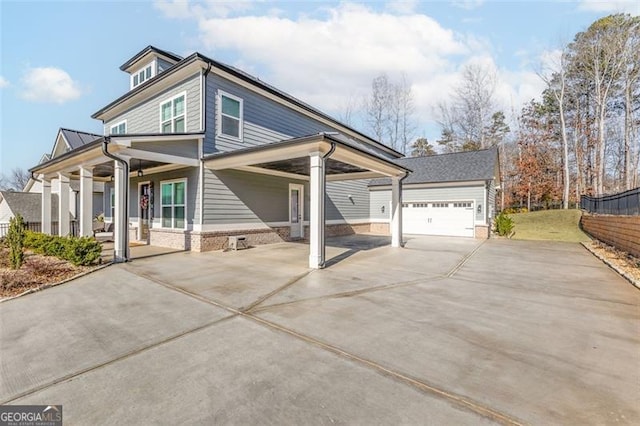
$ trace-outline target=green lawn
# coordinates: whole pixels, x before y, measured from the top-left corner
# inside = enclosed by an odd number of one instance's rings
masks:
[[[512,239],[527,240],[547,240],[573,242],[578,242],[589,241],[590,239],[585,233],[581,231],[578,224],[580,219],[581,214],[581,210],[549,210],[526,213],[511,214],[510,216],[513,220],[515,225],[514,229],[515,233]]]

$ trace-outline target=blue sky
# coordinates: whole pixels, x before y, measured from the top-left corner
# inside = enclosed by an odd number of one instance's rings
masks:
[[[118,68],[123,62],[149,44],[184,55],[197,51],[241,68],[337,117],[350,105],[359,105],[369,90],[371,79],[385,71],[392,80],[405,75],[412,84],[419,124],[416,135],[435,140],[439,133],[434,116],[437,103],[446,99],[465,63],[480,63],[494,68],[499,78],[495,100],[505,112],[519,110],[523,102],[537,95],[543,86],[535,72],[563,44],[598,18],[620,10],[638,15],[640,8],[636,2],[569,1],[565,2],[483,1],[312,1],[123,1],[45,2],[0,0],[0,173],[8,173],[13,167],[28,168],[35,165],[43,153],[50,152],[59,126],[102,134],[102,124],[89,116],[128,90],[129,77]],[[365,128],[356,116],[354,127]]]

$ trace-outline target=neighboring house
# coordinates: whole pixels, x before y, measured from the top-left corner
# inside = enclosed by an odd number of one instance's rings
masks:
[[[64,128],[60,128],[55,139],[51,154],[44,154],[40,160],[39,165],[49,160],[53,157],[80,147],[102,137],[100,135]],[[105,213],[104,204],[105,206],[104,182],[94,181],[93,196],[93,217]],[[79,182],[75,180],[69,181],[69,212],[73,218],[77,217],[79,210],[79,199],[78,195],[79,187]],[[40,181],[30,177],[22,192],[37,193],[42,194],[42,185]],[[51,194],[59,194],[59,179],[51,179]]]
[[[19,214],[23,217],[24,221],[31,224],[30,229],[34,230],[38,230],[38,226],[41,220],[41,195],[34,193],[17,192],[9,191],[0,191],[0,237],[3,237],[6,232],[10,220]],[[58,202],[57,195],[52,197],[51,212],[52,222],[57,222]]]
[[[396,161],[402,154],[343,124],[312,107],[242,71],[196,53],[184,58],[149,45],[120,67],[128,75],[129,91],[91,116],[103,122],[104,136],[66,151],[54,150],[50,159],[31,169],[42,183],[42,204],[48,206],[54,180],[59,179],[60,194],[65,194],[73,181],[79,182],[78,220],[81,234],[90,236],[94,181],[104,182],[105,216],[114,222],[115,259],[128,259],[128,239],[137,239],[155,245],[200,251],[224,248],[230,236],[245,235],[249,245],[308,238],[310,247],[309,264],[312,268],[324,267],[324,236],[371,231],[369,180],[373,178],[390,178],[392,216],[388,228],[394,248],[402,245],[401,212],[401,182],[411,170]],[[50,217],[42,217],[44,232],[49,232]],[[60,234],[69,233],[62,223]],[[63,201],[60,210],[69,204]]]
[[[396,162],[414,171],[403,182],[403,233],[412,234],[458,236],[488,238],[495,209],[496,188],[500,182],[498,149],[491,149],[400,159]],[[373,223],[380,224],[372,226],[384,229],[389,220],[389,208],[391,201],[390,179],[374,179],[369,183],[371,208],[370,215]]]

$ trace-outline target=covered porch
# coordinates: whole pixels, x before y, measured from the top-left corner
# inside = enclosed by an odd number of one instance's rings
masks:
[[[275,176],[308,182],[310,195],[309,212],[309,267],[315,269],[324,268],[326,259],[325,238],[325,206],[327,182],[390,177],[392,181],[391,226],[391,247],[402,247],[402,201],[401,197],[402,181],[411,171],[381,156],[365,144],[360,144],[337,133],[321,133],[314,135],[271,143],[228,152],[211,154],[203,158],[204,166],[212,171],[235,170],[257,174]],[[297,217],[300,222],[304,216],[300,211],[303,205],[294,189],[290,194],[289,206],[293,223]]]
[[[113,234],[113,257],[116,262],[126,261],[130,258],[129,239],[129,228],[132,210],[141,221],[145,219],[152,228],[153,211],[151,206],[140,211],[138,199],[139,194],[131,194],[132,180],[187,167],[200,167],[199,151],[204,135],[200,133],[188,134],[120,135],[106,136],[95,140],[75,149],[62,154],[31,169],[32,176],[42,184],[41,229],[43,233],[51,234],[53,230],[51,217],[52,181],[57,179],[59,187],[58,217],[67,217],[69,213],[69,195],[70,181],[79,181],[77,218],[78,236],[92,236],[94,231],[93,196],[94,182],[99,181],[107,183],[114,193],[103,193],[105,215],[111,218]],[[61,221],[57,230],[57,235],[66,236],[71,234],[70,223]],[[140,225],[136,223],[138,239],[141,232]]]

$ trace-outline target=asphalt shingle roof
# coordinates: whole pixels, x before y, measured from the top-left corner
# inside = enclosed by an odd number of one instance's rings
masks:
[[[69,129],[61,128],[60,130],[69,144],[71,149],[75,149],[102,137],[101,135],[90,133]]]
[[[20,214],[26,222],[41,222],[41,199],[42,195],[38,193],[14,192],[10,191],[0,191],[0,196],[8,205],[14,215]],[[51,204],[52,206],[52,221],[58,221],[58,194],[52,194]]]
[[[497,148],[490,149],[444,154],[422,157],[413,157],[394,160],[394,162],[413,171],[402,183],[406,184],[431,183],[484,180],[498,178],[495,174],[495,170],[498,159]],[[369,186],[391,185],[391,181],[388,177],[370,180]]]

